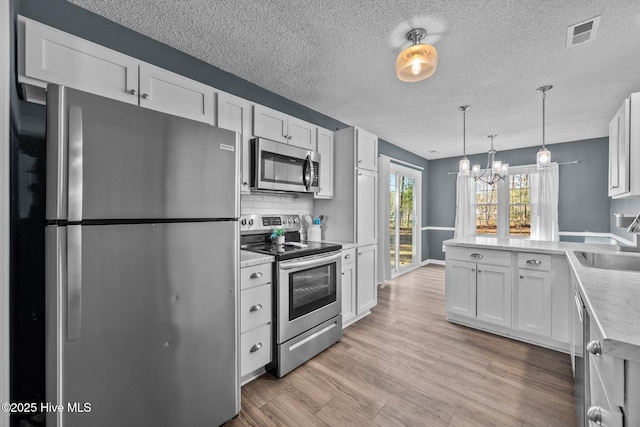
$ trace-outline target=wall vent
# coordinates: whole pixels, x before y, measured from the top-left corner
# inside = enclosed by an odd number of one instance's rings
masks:
[[[567,30],[567,38],[566,47],[568,48],[587,42],[594,40],[596,36],[600,21],[601,16],[597,16],[588,20],[569,26]]]

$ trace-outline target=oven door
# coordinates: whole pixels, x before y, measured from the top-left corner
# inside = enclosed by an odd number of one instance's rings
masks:
[[[280,344],[336,316],[341,314],[341,252],[330,252],[330,253],[300,258],[278,262],[277,306],[277,320],[276,343]]]
[[[313,192],[319,191],[320,153],[303,149],[274,141],[259,138],[252,141],[253,149],[253,187],[259,190],[274,191]]]

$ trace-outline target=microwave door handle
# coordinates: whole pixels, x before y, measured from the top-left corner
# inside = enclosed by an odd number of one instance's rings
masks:
[[[307,188],[308,191],[313,185],[313,183],[315,179],[315,174],[312,160],[310,155],[307,155],[308,167],[309,167],[310,177]]]
[[[332,262],[342,257],[341,253],[331,256],[327,257],[323,257],[315,259],[302,261],[297,261],[282,263],[280,265],[280,270],[291,270],[299,268],[304,268],[324,265]]]
[[[308,154],[305,159],[305,161],[303,173],[303,181],[305,188],[307,191],[310,189],[312,181],[312,171],[310,155]]]

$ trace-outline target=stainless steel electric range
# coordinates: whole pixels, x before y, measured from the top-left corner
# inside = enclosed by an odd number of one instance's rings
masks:
[[[341,245],[319,242],[300,241],[300,219],[298,215],[250,215],[241,217],[241,249],[274,256],[274,345],[273,363],[266,368],[277,377],[282,377],[306,361],[340,340],[342,333],[341,306]],[[274,245],[269,237],[274,227],[283,227],[286,231],[284,245]]]

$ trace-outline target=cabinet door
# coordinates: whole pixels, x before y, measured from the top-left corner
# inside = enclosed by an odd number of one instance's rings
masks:
[[[356,268],[356,272],[357,278],[356,282],[357,286],[356,294],[357,304],[357,316],[368,311],[377,304],[377,279],[376,272],[377,248],[376,244],[357,248],[358,254]]]
[[[354,270],[355,264],[353,263],[342,267],[342,278],[341,283],[342,287],[341,291],[342,301],[342,322],[343,328],[349,325],[350,320],[355,317],[356,309],[355,305],[356,297],[356,292]]]
[[[446,291],[445,298],[446,310],[451,313],[474,318],[476,317],[476,264],[471,262],[446,259],[446,274],[445,279]]]
[[[287,143],[307,150],[317,151],[317,126],[299,119],[292,117],[288,117],[287,138]]]
[[[356,201],[356,240],[359,245],[375,244],[377,241],[377,173],[365,170],[357,170],[356,171],[357,176]]]
[[[212,87],[158,67],[142,63],[140,67],[140,106],[173,115],[187,118],[210,124],[214,124],[214,91]]]
[[[317,130],[317,150],[321,155],[320,178],[319,184],[320,188],[319,192],[314,194],[315,198],[329,199],[333,197],[334,175],[334,134],[330,130],[318,127]]]
[[[377,171],[378,149],[378,139],[376,135],[358,128],[356,130],[356,167],[373,171]]]
[[[478,264],[476,277],[477,283],[477,319],[502,326],[511,327],[511,269],[507,267],[496,266],[483,264]]]
[[[240,134],[242,143],[241,168],[241,194],[250,194],[250,180],[251,176],[250,163],[250,147],[252,115],[251,102],[224,92],[218,92],[217,97],[217,126],[221,128],[237,132]]]
[[[629,103],[629,99],[625,99],[625,101],[611,121],[609,125],[609,189],[608,196],[613,197],[618,196],[629,192],[630,177],[629,162],[630,145],[629,124],[630,118]]]
[[[254,105],[253,112],[253,135],[257,137],[261,137],[275,141],[285,143],[287,142],[287,124],[288,116],[285,114],[263,106],[258,105]]]
[[[24,26],[24,43],[20,45],[22,59],[20,66],[21,82],[24,78],[37,80],[41,82],[29,81],[45,88],[47,83],[55,83],[102,96],[133,104],[138,104],[138,61],[132,58],[88,41],[25,18],[20,18],[19,27]]]
[[[552,297],[551,274],[546,272],[533,271],[518,269],[517,300],[517,329],[546,337],[551,337],[552,303]]]

